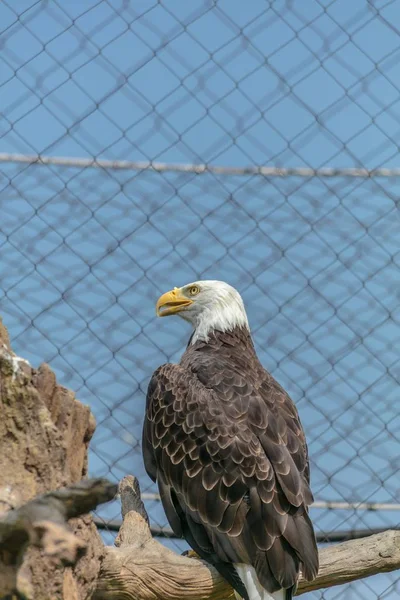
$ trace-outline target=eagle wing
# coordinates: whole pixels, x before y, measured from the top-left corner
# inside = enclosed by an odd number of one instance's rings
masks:
[[[296,408],[290,398],[274,379],[263,369],[256,387],[247,378],[228,364],[221,365],[210,359],[193,370],[172,364],[162,365],[154,374],[149,385],[143,436],[143,450],[146,470],[152,479],[158,483],[162,502],[171,526],[178,536],[183,536],[202,558],[213,564],[244,598],[246,593],[230,563],[242,563],[254,565],[260,584],[270,592],[296,585],[300,562],[305,579],[314,579],[318,569],[318,556],[313,528],[309,519],[307,507],[313,500],[309,485],[309,472],[307,446]]]

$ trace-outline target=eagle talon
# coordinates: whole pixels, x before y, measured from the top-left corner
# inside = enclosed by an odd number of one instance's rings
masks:
[[[183,552],[182,555],[183,556],[190,558],[199,559],[200,561],[200,557],[194,550],[190,549]]]

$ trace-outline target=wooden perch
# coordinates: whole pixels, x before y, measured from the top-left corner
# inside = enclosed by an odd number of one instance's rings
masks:
[[[21,560],[20,556],[28,543],[33,545],[42,548],[47,555],[55,556],[60,562],[72,564],[76,562],[78,552],[82,555],[86,545],[73,534],[67,524],[68,519],[88,513],[100,504],[111,500],[116,494],[117,486],[103,479],[93,479],[83,481],[78,484],[51,492],[38,497],[17,509],[9,511],[0,516],[0,551],[7,552],[9,564],[15,564]]]
[[[73,533],[67,523],[69,519],[88,513],[102,503],[110,500],[114,497],[118,487],[103,479],[92,479],[39,496],[17,509],[9,511],[0,516],[0,553],[2,565],[0,576],[0,592],[3,594],[17,589],[18,567],[23,563],[23,556],[29,545],[40,548],[44,556],[48,557],[54,568],[67,565],[73,565],[86,553],[87,544]]]
[[[185,600],[226,600],[234,598],[232,589],[220,576],[215,569],[203,561],[179,555],[154,540],[151,535],[147,515],[140,497],[139,484],[133,476],[127,476],[121,482],[119,488],[121,499],[123,523],[116,541],[117,548],[107,547],[99,575],[95,596],[95,600],[176,600],[181,598]],[[388,531],[360,540],[353,540],[325,548],[320,551],[320,568],[318,576],[312,583],[300,578],[297,595],[311,591],[347,583],[379,573],[400,569],[400,532]]]

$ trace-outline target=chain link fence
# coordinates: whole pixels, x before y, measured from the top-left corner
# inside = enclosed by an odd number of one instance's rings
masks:
[[[1,313],[11,334],[15,351],[36,364],[48,361],[61,381],[92,407],[98,425],[91,447],[91,473],[117,479],[130,472],[138,476],[154,528],[167,527],[155,488],[144,473],[140,445],[146,387],[152,373],[161,362],[178,360],[189,334],[185,324],[173,319],[156,321],[154,306],[159,293],[199,278],[225,279],[239,289],[245,300],[260,359],[296,400],[309,442],[315,503],[311,513],[321,542],[400,525],[399,319],[400,179],[398,148],[400,137],[400,1],[284,0],[161,2],[122,0],[84,0],[80,2],[5,0],[0,5],[1,52],[0,57],[0,233]],[[394,572],[311,595],[320,598],[396,598],[400,592],[400,576]],[[120,517],[116,502],[99,513],[106,524]],[[165,542],[183,551],[184,542],[170,539]]]

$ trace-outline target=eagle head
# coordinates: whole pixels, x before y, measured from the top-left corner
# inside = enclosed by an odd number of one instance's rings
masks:
[[[165,293],[158,300],[156,306],[156,314],[162,317],[176,314],[192,324],[195,331],[192,339],[192,343],[198,340],[207,341],[211,332],[215,330],[224,332],[231,331],[237,327],[244,327],[249,329],[248,321],[243,301],[238,291],[230,285],[221,281],[205,280],[193,282]]]

